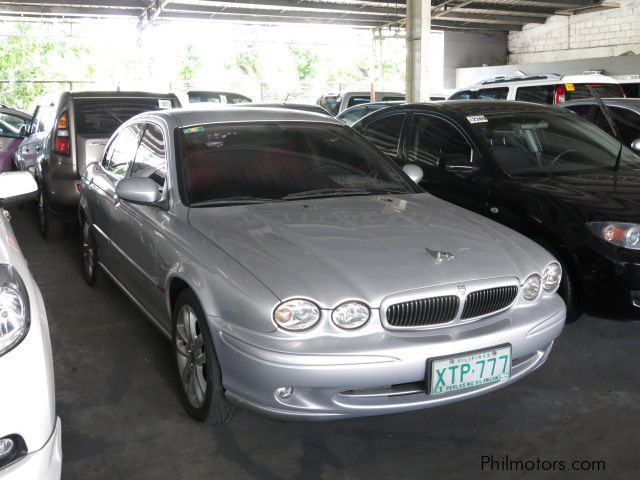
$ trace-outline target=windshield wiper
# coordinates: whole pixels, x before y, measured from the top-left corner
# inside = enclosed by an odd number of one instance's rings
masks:
[[[411,193],[405,190],[386,188],[366,188],[358,187],[348,188],[324,188],[305,191],[289,194],[283,197],[284,200],[319,197],[343,196],[354,195],[380,195],[404,193]]]
[[[230,196],[228,197],[224,197],[191,203],[189,207],[205,207],[212,206],[235,205],[252,204],[270,202],[275,202],[279,201],[278,199],[249,196]]]

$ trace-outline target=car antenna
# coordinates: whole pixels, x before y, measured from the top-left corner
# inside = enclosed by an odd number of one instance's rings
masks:
[[[622,153],[623,145],[623,141],[615,123],[612,116],[611,111],[607,105],[603,101],[598,92],[589,85],[587,87],[592,95],[596,101],[600,109],[608,123],[614,137],[620,141],[620,146],[614,167],[614,171],[618,171],[620,163]]]
[[[283,102],[281,103],[284,105],[285,105],[290,95],[290,93],[287,93],[287,94]]]

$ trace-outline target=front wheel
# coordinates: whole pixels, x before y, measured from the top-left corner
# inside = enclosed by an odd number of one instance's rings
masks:
[[[83,266],[83,276],[86,283],[90,286],[95,286],[98,274],[97,269],[98,258],[97,255],[97,247],[91,227],[88,221],[84,220],[82,224],[82,244]]]
[[[185,408],[191,417],[198,421],[208,421],[213,424],[225,423],[237,414],[237,407],[227,401],[222,384],[222,375],[204,313],[194,293],[190,290],[184,290],[178,297],[175,303],[173,311],[173,325],[172,346],[180,383],[180,392]]]

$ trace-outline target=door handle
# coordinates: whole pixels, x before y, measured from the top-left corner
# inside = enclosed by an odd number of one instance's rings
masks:
[[[489,209],[492,214],[498,214],[499,212],[499,208],[498,208],[494,206],[491,206],[493,207],[489,207],[491,208]]]

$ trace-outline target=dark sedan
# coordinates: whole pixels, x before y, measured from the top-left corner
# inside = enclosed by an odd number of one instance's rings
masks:
[[[608,98],[602,100],[611,113],[612,119],[619,134],[619,138],[623,141],[626,146],[629,146],[637,152],[640,152],[640,98]],[[615,136],[602,110],[594,98],[567,102],[561,105],[561,107],[570,109],[598,126],[610,134]]]
[[[640,159],[634,152],[591,123],[567,111],[558,108],[519,102],[479,101],[452,101],[436,104],[401,105],[370,114],[353,126],[400,164],[415,163],[425,171],[422,186],[434,195],[480,213],[515,229],[536,240],[561,259],[564,273],[560,291],[567,304],[570,319],[575,319],[582,309],[640,319]]]

